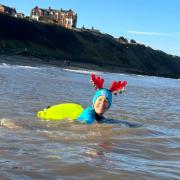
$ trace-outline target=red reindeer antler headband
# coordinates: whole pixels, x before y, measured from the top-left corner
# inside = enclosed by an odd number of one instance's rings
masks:
[[[103,87],[104,79],[102,79],[102,78],[95,75],[96,74],[91,74],[91,82],[92,82],[94,87],[96,88],[94,89],[102,89]]]
[[[109,90],[110,91],[115,95],[117,95],[117,93],[122,93],[124,91],[124,87],[125,87],[127,83],[126,81],[120,82],[122,81],[113,81],[111,86]],[[94,89],[102,89],[103,87],[104,79],[95,75],[96,74],[91,74],[91,82],[92,82],[94,87],[96,88]]]

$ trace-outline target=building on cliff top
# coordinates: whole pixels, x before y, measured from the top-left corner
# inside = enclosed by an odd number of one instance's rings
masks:
[[[11,8],[7,6],[5,6],[1,4],[0,5],[0,13],[3,13],[16,17],[16,9],[15,8]]]
[[[31,19],[33,19],[37,21],[48,23],[54,23],[62,26],[66,28],[73,29],[71,28],[76,28],[77,20],[77,14],[73,11],[70,9],[66,11],[66,10],[59,9],[61,10],[51,9],[51,7],[47,8],[49,9],[42,9],[37,6],[31,10],[31,14],[30,15]]]

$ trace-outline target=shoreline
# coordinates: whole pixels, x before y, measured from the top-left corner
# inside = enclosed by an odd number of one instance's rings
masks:
[[[131,74],[135,75],[150,76],[160,77],[167,78],[175,79],[179,79],[180,77],[175,77],[167,76],[151,74],[141,72],[137,72],[136,70],[121,68],[113,66],[99,66],[94,64],[78,62],[70,62],[68,65],[65,61],[65,60],[49,59],[44,59],[31,56],[15,55],[2,55],[1,53],[0,58],[0,63],[4,63],[12,65],[37,66],[52,66],[59,67],[67,69],[78,70],[85,70],[96,71],[105,72],[125,74],[129,75]]]

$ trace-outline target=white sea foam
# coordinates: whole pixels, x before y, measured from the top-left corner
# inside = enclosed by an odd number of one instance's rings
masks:
[[[1,127],[5,127],[9,129],[18,129],[22,127],[18,126],[14,121],[13,123],[13,120],[5,118],[1,119],[0,120],[0,125]]]
[[[9,67],[9,65],[5,63],[1,63],[0,65],[0,69],[2,67]]]
[[[29,69],[40,69],[40,67],[27,66],[17,65],[15,65],[16,68]]]
[[[63,69],[63,70],[77,73],[84,74],[93,74],[91,73],[98,74],[103,74],[103,72],[90,70],[83,69],[85,70],[71,69]]]
[[[146,77],[143,75],[137,75],[135,76],[142,77]]]
[[[0,67],[1,69],[5,68],[3,69],[7,68],[20,69],[40,69],[40,67],[27,66],[23,65],[12,65],[4,63],[2,63],[1,65],[0,63]]]

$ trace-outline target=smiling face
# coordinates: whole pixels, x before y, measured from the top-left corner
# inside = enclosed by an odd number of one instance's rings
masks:
[[[94,104],[94,109],[97,114],[102,115],[103,115],[103,113],[107,110],[109,105],[108,101],[105,96],[99,96],[96,100]]]

